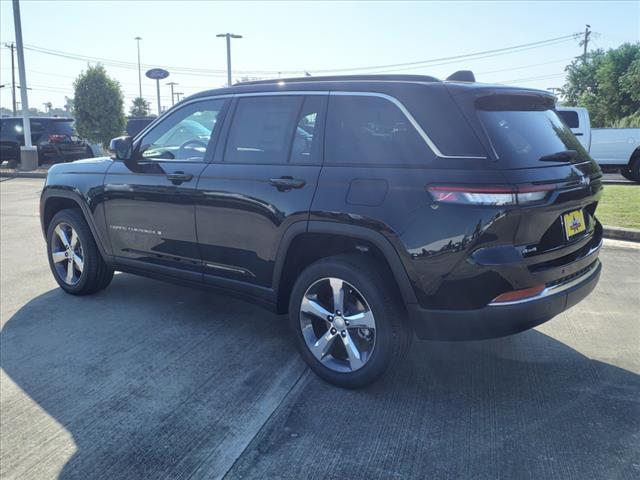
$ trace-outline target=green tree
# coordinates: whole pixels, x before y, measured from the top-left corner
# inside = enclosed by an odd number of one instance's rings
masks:
[[[94,66],[89,65],[86,72],[82,72],[74,82],[75,93],[73,101],[76,126],[79,135],[95,143],[100,143],[106,148],[112,138],[122,135],[125,128],[124,101],[122,92],[119,83],[108,76],[103,66],[99,64]]]
[[[149,116],[150,106],[149,102],[142,97],[137,97],[132,101],[132,105],[130,109],[130,116]]]
[[[611,49],[605,52],[601,49],[589,52],[585,62],[582,57],[576,59],[566,68],[567,74],[567,81],[561,92],[568,106],[583,106],[589,110],[593,127],[608,127],[617,124],[620,120],[629,116],[636,116],[640,108],[640,43],[631,44],[627,43],[615,49]]]

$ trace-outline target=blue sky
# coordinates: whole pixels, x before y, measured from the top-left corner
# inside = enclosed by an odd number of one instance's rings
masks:
[[[613,48],[625,42],[640,41],[640,1],[550,2],[388,2],[382,1],[336,2],[286,2],[66,1],[36,2],[21,0],[24,44],[62,52],[133,63],[137,61],[135,36],[141,36],[142,64],[212,70],[205,75],[191,75],[174,71],[168,80],[178,82],[177,90],[188,95],[204,89],[217,87],[225,83],[226,54],[224,40],[215,37],[216,33],[231,32],[245,36],[232,44],[234,71],[272,71],[251,76],[278,76],[277,71],[315,71],[393,64],[453,56],[546,40],[582,31],[587,22],[593,27],[592,45],[597,48]],[[549,46],[509,54],[442,65],[425,66],[397,73],[431,74],[443,78],[457,69],[472,69],[480,82],[505,82],[538,88],[562,86],[564,66],[582,52],[576,40],[569,39]],[[25,54],[31,106],[42,108],[42,102],[51,101],[56,106],[63,105],[65,95],[72,96],[72,82],[88,62],[27,50]],[[108,73],[121,82],[128,105],[138,90],[137,69],[106,65]],[[15,40],[11,1],[0,0],[0,40],[4,42]],[[0,83],[10,85],[10,51],[3,47],[0,51]],[[154,103],[155,87],[153,81],[143,78],[143,95]],[[10,87],[1,88],[0,105],[11,107]],[[169,86],[162,85],[162,105],[170,104]]]

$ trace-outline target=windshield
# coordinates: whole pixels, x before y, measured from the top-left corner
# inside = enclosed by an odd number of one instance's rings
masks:
[[[478,110],[478,114],[496,153],[500,160],[515,168],[522,167],[543,166],[549,163],[549,156],[572,150],[577,151],[575,155],[560,155],[553,161],[562,162],[577,162],[590,160],[588,154],[567,126],[551,108],[542,110]],[[547,160],[540,160],[545,156]]]

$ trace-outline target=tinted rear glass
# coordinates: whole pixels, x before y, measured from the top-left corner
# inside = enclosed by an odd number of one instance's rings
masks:
[[[361,164],[398,165],[419,164],[430,158],[431,153],[426,144],[399,108],[387,99],[371,96],[359,96],[339,95],[330,98],[326,131],[325,162],[329,164]]]
[[[72,135],[76,135],[75,129],[72,121],[53,121],[51,127],[51,133],[56,134]]]
[[[546,103],[530,104],[522,103],[513,105],[519,109],[507,109],[503,103],[496,110],[486,109],[478,109],[478,115],[488,135],[492,145],[500,161],[513,168],[541,166],[549,165],[548,161],[541,161],[542,157],[574,149],[577,153],[574,159],[564,158],[564,161],[584,161],[589,159],[588,155],[571,131],[554,110]],[[486,107],[490,105],[480,105]]]

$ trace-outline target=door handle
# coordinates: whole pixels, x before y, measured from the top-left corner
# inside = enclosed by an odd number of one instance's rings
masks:
[[[302,188],[306,183],[306,181],[302,179],[295,179],[289,176],[285,176],[278,178],[272,178],[268,181],[271,185],[277,187],[278,190],[281,191],[289,190],[294,188],[297,189]]]
[[[193,175],[189,173],[185,173],[180,171],[172,173],[168,174],[167,173],[167,177],[172,183],[176,185],[181,184],[181,183],[190,181],[193,177]]]

